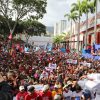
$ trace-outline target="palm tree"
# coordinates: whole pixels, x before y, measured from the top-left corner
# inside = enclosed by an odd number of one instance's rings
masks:
[[[77,12],[70,12],[70,13],[65,15],[65,18],[66,16],[71,23],[71,27],[70,25],[71,28],[70,33],[70,38],[71,40],[72,30],[72,21],[76,22],[76,21],[78,17]]]
[[[58,47],[62,41],[64,41],[64,35],[57,35],[53,38],[53,42],[58,45],[56,46]]]
[[[82,4],[80,0],[77,0],[77,3],[74,3],[70,6],[72,6],[71,12],[76,12],[77,10],[79,23],[78,27],[78,31],[77,42],[78,42],[77,45],[78,55],[79,57],[79,43],[80,31],[80,21],[82,14],[82,5],[81,7]]]
[[[97,11],[98,7],[97,9],[97,4],[100,0],[94,0],[95,13],[95,25],[94,29],[95,37],[95,42],[96,44],[96,39],[97,27]]]
[[[94,3],[92,2],[89,1],[91,0],[83,0],[82,3],[82,14],[83,12],[86,16],[86,28],[85,41],[85,48],[87,46],[87,42],[88,30],[88,14],[89,12],[94,13],[94,9],[95,11],[94,7]]]

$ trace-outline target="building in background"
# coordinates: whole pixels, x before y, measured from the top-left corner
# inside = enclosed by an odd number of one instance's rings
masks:
[[[54,36],[58,35],[64,32],[64,31],[67,27],[67,20],[61,20],[61,21],[55,24],[54,27]]]
[[[54,26],[54,36],[58,35],[58,31],[59,29],[58,24],[57,22]]]
[[[54,27],[50,26],[47,26],[46,29],[47,36],[51,36],[50,37],[54,36]]]
[[[80,52],[82,48],[85,43],[86,39],[85,35],[86,37],[86,28],[87,20],[83,21],[80,23],[80,33],[78,34],[78,23],[73,23],[72,27],[72,31],[70,26],[69,31],[71,33],[69,39],[65,40],[68,41],[69,41],[69,44],[71,48],[73,48],[77,49],[77,45],[78,43],[77,38],[78,40],[78,36],[79,34],[79,43],[80,41],[79,46]],[[94,29],[95,25],[95,16],[90,17],[88,20],[88,27],[87,31],[88,29],[87,40],[87,45],[91,45],[92,46],[95,41],[96,44],[100,44],[100,12],[98,12],[97,17],[97,29],[96,38],[96,42],[95,39],[95,33]],[[73,42],[70,42],[71,40]],[[66,32],[68,32],[67,30]]]

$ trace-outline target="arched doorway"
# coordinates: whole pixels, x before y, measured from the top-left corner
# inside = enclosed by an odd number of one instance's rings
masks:
[[[97,35],[97,44],[100,44],[100,32],[98,32]]]

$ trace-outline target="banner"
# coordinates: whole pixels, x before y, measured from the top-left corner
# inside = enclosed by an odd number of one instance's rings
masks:
[[[72,63],[72,59],[67,59],[67,63],[70,63],[68,64]]]
[[[97,49],[97,51],[100,47],[100,45],[96,44],[95,45],[95,49]]]
[[[67,63],[72,64],[77,64],[78,63],[77,60],[69,59],[67,59]]]
[[[82,54],[82,58],[83,57],[87,59],[89,59],[100,60],[100,56],[94,56],[90,54],[86,53],[88,54]]]
[[[91,67],[91,63],[89,63],[85,62],[84,64],[83,62],[83,66]]]
[[[55,64],[50,63],[49,66],[49,68],[53,70],[54,69],[56,69],[57,65]]]
[[[34,86],[36,91],[39,91],[43,89],[43,85],[39,84],[41,85],[32,85]]]
[[[72,64],[77,64],[78,63],[77,60],[72,60]]]

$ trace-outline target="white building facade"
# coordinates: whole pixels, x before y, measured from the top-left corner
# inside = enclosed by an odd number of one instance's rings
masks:
[[[67,27],[67,20],[61,20],[61,21],[55,24],[54,27],[54,36],[58,35],[64,32],[64,31]]]

